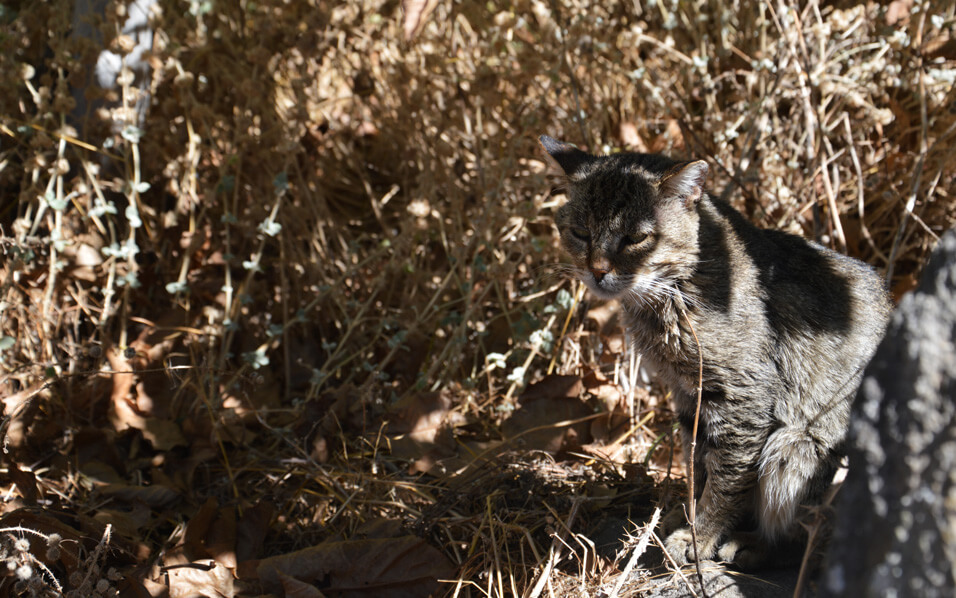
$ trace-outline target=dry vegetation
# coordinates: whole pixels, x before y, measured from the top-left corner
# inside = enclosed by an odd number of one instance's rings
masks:
[[[798,232],[867,261],[888,275],[897,294],[910,288],[937,236],[955,223],[956,21],[952,5],[900,0],[888,4],[752,2],[722,0],[595,2],[581,0],[441,1],[418,22],[405,23],[398,0],[158,2],[147,97],[125,73],[116,92],[85,91],[102,106],[78,123],[72,93],[99,49],[70,34],[71,0],[0,3],[0,390],[3,425],[0,595],[320,596],[391,596],[626,595],[641,586],[644,573],[621,577],[594,535],[608,517],[644,525],[659,502],[680,500],[681,484],[665,400],[639,379],[610,307],[593,304],[552,266],[562,261],[551,216],[559,202],[535,139],[543,132],[600,152],[628,149],[706,158],[713,166],[712,188],[761,224]],[[118,34],[125,2],[109,2],[101,28],[107,47],[126,53],[132,40]],[[149,101],[142,123],[133,107]]]

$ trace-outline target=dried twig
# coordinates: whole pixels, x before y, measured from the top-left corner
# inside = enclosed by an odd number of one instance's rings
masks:
[[[690,318],[684,312],[685,320],[690,328],[697,346],[699,365],[698,381],[696,403],[689,460],[689,519],[695,558],[695,567],[702,594],[707,598],[707,592],[701,568],[698,547],[696,524],[696,500],[695,477],[695,455],[702,398],[703,372],[703,351]]]
[[[641,534],[640,539],[637,545],[632,551],[624,570],[619,574],[618,579],[608,598],[617,598],[621,589],[628,579],[638,560],[644,553],[650,541],[654,530],[657,526],[660,517],[661,511],[660,507],[656,507],[654,512],[649,522],[644,526],[644,530]]]

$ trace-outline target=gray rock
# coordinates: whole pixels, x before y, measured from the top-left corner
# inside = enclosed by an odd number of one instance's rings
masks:
[[[956,596],[956,399],[956,233],[952,230],[942,238],[927,265],[918,288],[903,299],[892,320],[882,344],[867,369],[855,404],[849,439],[850,471],[838,500],[834,534],[820,584],[822,596]]]
[[[794,568],[761,571],[755,574],[746,574],[734,571],[710,560],[701,564],[707,595],[713,598],[791,598],[797,584],[798,570]],[[695,595],[701,596],[700,587],[693,566],[688,566],[683,569],[683,578],[675,574],[655,578],[637,590],[642,598],[689,598]],[[693,587],[693,594],[688,586]]]

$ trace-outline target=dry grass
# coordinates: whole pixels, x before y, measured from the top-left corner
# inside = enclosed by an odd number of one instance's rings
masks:
[[[577,303],[581,291],[560,276],[550,181],[535,138],[543,132],[601,152],[628,149],[706,158],[715,167],[712,188],[760,224],[798,232],[868,261],[886,274],[897,294],[910,288],[936,238],[953,224],[956,45],[954,10],[916,1],[877,5],[697,2],[440,2],[413,41],[405,42],[398,1],[191,3],[197,15],[160,1],[145,122],[137,125],[135,105],[145,96],[131,81],[101,98],[109,103],[80,128],[70,90],[97,49],[69,36],[71,1],[53,0],[0,9],[0,47],[0,227],[0,391],[4,404],[4,528],[22,526],[89,544],[81,556],[36,557],[68,592],[77,571],[104,571],[98,593],[181,584],[198,592],[293,592],[253,561],[313,546],[418,536],[446,562],[438,595],[495,596],[610,592],[620,579],[587,535],[607,512],[643,524],[673,476],[668,414],[660,397],[631,382],[637,366],[603,307]],[[111,3],[103,29],[108,47],[123,51],[130,41],[116,34],[124,3]],[[305,551],[289,575],[329,581],[302,562],[329,558]],[[565,407],[534,410],[524,387],[542,379],[538,397]],[[552,372],[583,379],[575,394],[554,388]],[[112,524],[111,551],[99,550],[105,523]],[[558,445],[526,428],[559,431]],[[564,446],[557,461],[533,449]],[[116,587],[108,567],[129,579]],[[0,587],[9,596],[17,568]]]

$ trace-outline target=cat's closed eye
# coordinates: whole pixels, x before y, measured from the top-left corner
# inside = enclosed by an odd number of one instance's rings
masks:
[[[645,233],[631,233],[633,234],[622,236],[619,246],[619,251],[623,251],[628,248],[639,245],[645,241],[649,236]]]
[[[583,242],[589,242],[591,237],[589,231],[583,228],[577,227],[572,227],[570,230],[572,236],[577,239]]]

